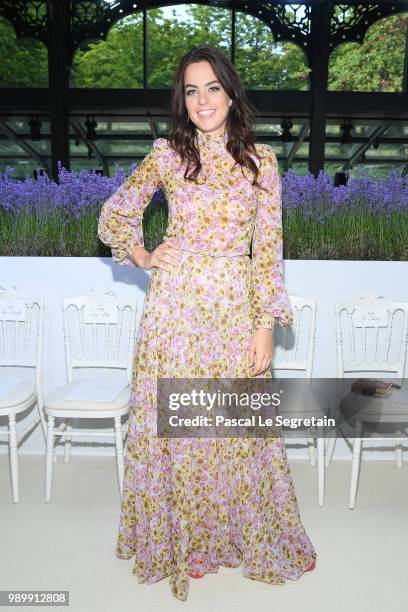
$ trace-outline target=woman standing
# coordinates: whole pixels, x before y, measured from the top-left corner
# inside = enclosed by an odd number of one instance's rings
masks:
[[[302,524],[282,438],[158,438],[156,434],[157,405],[156,390],[157,378],[228,378],[271,377],[273,324],[290,325],[294,317],[282,278],[281,185],[275,153],[268,144],[254,144],[253,115],[242,84],[231,62],[217,49],[206,44],[187,53],[179,63],[172,99],[172,128],[168,138],[155,139],[153,147],[122,187],[103,204],[97,233],[104,243],[111,246],[114,262],[152,271],[146,294],[136,343],[122,505],[116,554],[121,559],[135,558],[133,573],[142,582],[152,583],[170,575],[172,593],[181,600],[187,599],[190,578],[217,571],[220,565],[234,568],[242,563],[244,576],[274,584],[284,583],[286,578],[297,579],[307,570],[313,569],[316,554]],[[142,215],[156,190],[163,188],[169,207],[169,220],[164,242],[151,253],[145,251],[142,232]]]

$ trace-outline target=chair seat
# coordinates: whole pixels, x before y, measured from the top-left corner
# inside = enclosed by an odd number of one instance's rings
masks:
[[[385,422],[389,421],[396,422],[408,422],[408,387],[404,386],[400,389],[393,389],[391,393],[386,397],[374,397],[353,392],[349,392],[341,401],[339,406],[342,414],[348,418],[354,418],[360,420],[368,420],[372,417],[381,422]]]
[[[44,401],[44,409],[47,415],[56,417],[60,416],[65,417],[100,418],[106,418],[125,414],[129,411],[130,395],[130,390],[129,385],[125,387],[119,395],[114,401],[86,400],[72,400],[67,398],[76,387],[78,381],[74,381],[59,387],[48,395]],[[98,381],[94,380],[95,387],[97,390]],[[100,397],[100,389],[98,393]]]
[[[35,403],[37,398],[35,383],[20,376],[14,374],[11,376],[6,376],[2,375],[0,379],[0,416],[12,413],[18,413],[24,411]],[[3,394],[1,390],[3,381],[6,381],[6,384],[14,381],[15,385],[8,391]]]
[[[307,379],[299,379],[297,380],[291,379],[289,384],[283,379],[281,379],[283,394],[281,394],[281,403],[277,409],[277,413],[284,415],[288,414],[294,417],[302,415],[321,417],[328,414],[329,406],[329,401],[326,395],[321,390],[314,386],[307,384]]]

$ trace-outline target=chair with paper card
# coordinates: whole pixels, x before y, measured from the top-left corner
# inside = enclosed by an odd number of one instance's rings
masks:
[[[36,405],[41,395],[41,389],[43,330],[43,297],[30,295],[13,285],[11,289],[0,288],[0,417],[8,416],[8,425],[5,430],[0,431],[0,435],[7,436],[9,444],[9,454],[12,494],[14,503],[19,503],[18,447],[27,434],[32,432],[40,421],[45,439],[46,426],[44,420],[38,414],[18,435],[16,431],[16,416],[32,409]]]
[[[375,436],[375,440],[391,440],[396,450],[396,466],[400,468],[403,463],[402,443],[405,429],[408,419],[408,389],[403,378],[406,365],[408,329],[408,303],[388,300],[379,295],[361,296],[355,300],[339,301],[336,306],[337,373],[340,387],[338,410],[344,420],[344,435],[346,439],[352,438],[352,465],[349,498],[349,508],[354,509],[359,475],[364,428],[372,434],[373,428],[395,428],[394,437],[383,438]],[[326,467],[330,464],[336,439],[332,437],[326,455]],[[380,373],[381,378],[353,378],[357,374],[367,376]]]
[[[133,299],[117,297],[112,290],[91,289],[90,295],[63,299],[63,320],[67,377],[67,383],[56,389],[45,398],[41,407],[47,418],[46,465],[46,502],[51,501],[53,462],[52,458],[55,438],[61,436],[64,441],[64,463],[70,460],[71,442],[73,437],[114,438],[120,495],[122,491],[124,471],[123,440],[125,429],[121,422],[121,417],[128,414],[130,406],[130,392],[136,325],[136,305]],[[113,419],[114,427],[111,431],[87,431],[72,428],[71,419],[92,420]],[[64,419],[59,427],[55,427],[55,418]]]
[[[292,412],[296,410],[296,416],[307,418],[313,416],[317,418],[322,417],[327,409],[327,400],[316,388],[311,389],[314,357],[316,324],[316,300],[312,298],[306,298],[293,293],[289,297],[293,308],[294,316],[294,322],[290,328],[280,328],[276,331],[281,334],[279,343],[276,347],[272,368],[274,379],[276,371],[303,372],[303,379],[299,380],[299,393],[302,401],[296,402],[296,396],[295,381],[291,381],[291,392],[294,402],[284,402],[279,412],[284,418],[287,405],[292,417]],[[307,437],[310,466],[315,467],[317,454],[317,479],[318,501],[319,506],[324,506],[325,466],[325,441],[323,436]],[[289,343],[290,333],[293,337]]]

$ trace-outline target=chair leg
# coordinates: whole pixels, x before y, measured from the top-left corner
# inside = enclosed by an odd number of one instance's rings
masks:
[[[53,462],[56,463],[57,463],[58,460],[57,457],[56,447],[54,445]],[[48,423],[46,423],[45,426],[46,430],[45,437],[45,447],[47,443],[48,427]]]
[[[402,468],[403,466],[403,454],[402,443],[402,439],[398,439],[396,443],[396,467],[398,468]]]
[[[39,413],[40,419],[41,427],[43,434],[44,439],[44,443],[46,443],[47,427],[43,414],[40,410],[38,400],[36,404],[38,413]]]
[[[16,426],[15,414],[9,414],[9,450],[10,468],[12,489],[13,501],[15,503],[19,503],[19,486],[18,463],[17,447]]]
[[[71,451],[71,445],[72,435],[68,434],[65,436],[64,451],[64,463],[68,463],[70,461]],[[66,431],[69,432],[72,430],[72,425],[70,424],[70,420],[68,420],[68,425],[67,423]]]
[[[328,468],[331,462],[337,438],[335,437],[330,437],[332,438],[328,438],[327,446],[325,454],[325,466]]]
[[[307,443],[308,444],[309,460],[310,466],[315,467],[316,465],[315,447],[314,442],[314,438],[310,437],[312,438],[308,438]]]
[[[358,482],[360,465],[362,438],[354,438],[353,443],[352,467],[351,474],[350,490],[349,503],[349,509],[354,509],[356,497]]]
[[[114,417],[115,427],[116,449],[117,468],[119,484],[120,494],[121,499],[122,497],[123,486],[124,472],[124,464],[123,441],[123,434],[122,432],[121,417],[119,416]]]
[[[48,416],[47,434],[46,455],[46,492],[45,501],[50,503],[51,499],[51,491],[52,485],[53,467],[54,445],[54,428],[55,418],[51,416]]]
[[[325,476],[325,439],[322,437],[317,437],[317,463],[318,485],[318,502],[319,506],[324,506]]]

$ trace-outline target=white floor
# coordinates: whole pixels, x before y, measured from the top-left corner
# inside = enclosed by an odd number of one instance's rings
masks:
[[[232,612],[246,611],[291,612],[383,612],[404,612],[408,611],[407,582],[408,521],[408,464],[398,470],[391,461],[363,461],[356,506],[353,511],[347,509],[350,461],[336,460],[327,471],[326,503],[322,509],[317,506],[314,468],[301,460],[290,460],[294,483],[304,524],[317,552],[318,558],[315,572],[306,573],[296,582],[288,581],[283,586],[273,586],[241,577],[241,568],[231,569],[221,568],[217,575],[207,575],[201,580],[191,580],[188,600],[182,603],[171,595],[168,578],[152,585],[139,584],[131,573],[133,562],[117,559],[114,552],[120,508],[114,458],[73,455],[69,464],[63,464],[61,455],[54,467],[53,502],[43,503],[44,458],[40,455],[19,455],[21,503],[12,504],[7,456],[0,456],[0,589],[70,590],[70,612],[137,612],[184,610]],[[44,608],[30,606],[30,611]]]

